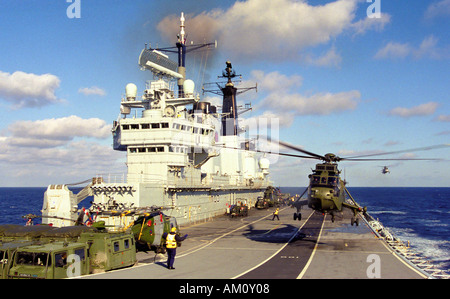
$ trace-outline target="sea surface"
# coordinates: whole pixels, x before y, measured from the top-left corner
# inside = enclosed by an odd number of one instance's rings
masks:
[[[396,236],[405,242],[410,241],[412,250],[428,259],[440,269],[450,271],[450,188],[438,188],[434,187],[424,188],[415,188],[405,187],[391,188],[377,187],[373,188],[359,187],[348,187],[349,191],[357,202],[362,206],[367,206],[369,214],[376,218]],[[46,188],[0,188],[0,224],[21,224],[25,225],[26,221],[22,216],[30,213],[32,214],[41,215],[43,198]],[[286,187],[281,187],[282,193],[301,194],[306,188]],[[87,198],[79,205],[88,207],[91,199]],[[73,193],[79,192],[80,188],[72,188]],[[39,218],[34,221],[35,225],[41,222]]]

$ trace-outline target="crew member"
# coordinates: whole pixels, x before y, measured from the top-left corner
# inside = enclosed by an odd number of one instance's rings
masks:
[[[275,217],[279,220],[280,220],[278,215],[279,213],[279,208],[276,208],[275,212],[274,210],[272,221],[274,221]]]
[[[162,237],[166,239],[166,248],[168,256],[167,263],[167,268],[173,270],[171,269],[175,269],[173,266],[174,261],[176,253],[177,243],[180,242],[184,241],[188,235],[186,234],[185,236],[181,237],[176,234],[176,227],[172,227],[170,233],[164,233]]]

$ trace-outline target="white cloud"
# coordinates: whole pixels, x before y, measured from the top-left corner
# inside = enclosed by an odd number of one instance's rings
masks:
[[[263,70],[255,70],[251,72],[251,77],[250,81],[254,81],[258,83],[258,90],[265,92],[272,92],[283,91],[293,87],[300,87],[302,84],[303,78],[298,75],[287,76],[276,71],[265,74]]]
[[[337,53],[336,52],[335,47],[332,47],[328,52],[321,56],[317,57],[315,57],[311,55],[305,55],[303,60],[308,64],[309,64],[322,67],[332,66],[337,67],[340,65],[342,61],[342,57]]]
[[[398,116],[406,118],[414,116],[425,116],[434,114],[439,104],[435,102],[429,102],[424,104],[423,104],[409,108],[402,107],[398,107],[391,110],[389,112],[390,115]]]
[[[392,58],[404,58],[409,55],[410,55],[411,51],[411,47],[407,44],[398,43],[394,42],[389,42],[385,47],[381,49],[376,53],[375,58],[379,59]]]
[[[444,57],[446,55],[443,49],[439,49],[437,46],[438,40],[433,36],[429,36],[423,40],[421,44],[417,50],[413,51],[413,54],[416,58],[429,57],[433,59],[440,59]]]
[[[437,17],[446,16],[450,15],[450,0],[441,0],[443,1],[435,2],[429,5],[425,13],[425,18],[428,19],[432,19]]]
[[[0,176],[7,177],[21,178],[23,186],[30,182],[34,184],[43,186],[58,183],[70,183],[88,178],[99,173],[119,173],[126,172],[124,161],[124,153],[116,151],[110,146],[97,143],[96,139],[102,141],[111,136],[111,127],[102,120],[97,118],[83,119],[77,116],[70,116],[61,118],[32,121],[19,121],[12,124],[3,132],[9,136],[0,136]],[[84,137],[84,140],[77,140],[76,137]],[[92,137],[96,140],[88,140]]]
[[[423,40],[420,45],[416,47],[412,46],[408,43],[404,43],[390,42],[384,47],[377,52],[374,57],[377,59],[394,59],[401,58],[412,57],[416,59],[427,58],[437,60],[450,58],[450,48],[442,48],[438,47],[438,39],[432,35],[430,35]]]
[[[328,115],[334,113],[342,112],[348,110],[354,110],[357,106],[361,97],[360,91],[353,90],[348,92],[332,93],[328,92],[318,93],[311,96],[306,96],[299,94],[271,94],[263,100],[263,104],[276,110],[289,111],[297,115]]]
[[[355,35],[358,35],[363,34],[370,30],[374,30],[379,31],[383,30],[386,25],[390,23],[391,19],[390,15],[386,13],[381,13],[380,18],[370,18],[368,17],[362,20],[360,20],[356,22],[351,25],[355,32]]]
[[[91,137],[99,139],[107,138],[111,133],[111,127],[103,120],[97,118],[85,119],[72,115],[72,116],[55,119],[49,119],[33,121],[19,121],[10,125],[7,130],[12,135],[8,138],[8,143],[15,146],[45,148],[60,146],[65,144],[76,137]]]
[[[32,73],[26,73],[21,71],[17,71],[11,74],[9,73],[0,71],[0,98],[12,103],[12,107],[16,109],[26,107],[38,107],[60,102],[63,101],[54,94],[57,88],[60,86],[60,80],[57,76],[50,74],[37,75]]]
[[[28,186],[31,181],[33,186],[46,186],[50,184],[60,184],[73,183],[82,180],[88,179],[98,174],[113,173],[126,173],[126,168],[123,162],[124,154],[113,150],[111,146],[100,145],[94,142],[80,141],[74,141],[67,143],[65,147],[42,148],[34,148],[20,147],[5,143],[0,140],[0,176],[7,178],[20,178],[21,187]]]
[[[268,56],[274,61],[281,61],[306,58],[311,63],[311,57],[307,55],[300,55],[305,48],[326,44],[347,30],[355,30],[360,34],[370,29],[382,29],[390,20],[389,15],[383,14],[383,18],[369,21],[367,20],[354,22],[356,8],[359,0],[338,0],[321,5],[311,5],[305,0],[248,0],[235,2],[232,6],[225,10],[218,9],[196,15],[188,15],[186,19],[186,27],[189,34],[188,39],[196,42],[211,41],[217,39],[220,47],[233,60],[241,61],[259,59]],[[158,29],[164,36],[172,37],[179,32],[179,16],[172,15],[163,19],[158,25]],[[317,65],[323,66],[328,64],[334,67],[340,59],[334,50],[330,50],[326,55],[317,60],[312,60]]]
[[[93,87],[87,87],[81,88],[77,91],[87,96],[92,95],[94,95],[105,96],[106,94],[105,90],[96,86],[91,86]]]
[[[435,118],[436,121],[445,122],[450,122],[450,115],[440,115]]]
[[[325,92],[318,93],[311,95],[304,95],[292,90],[297,90],[301,85],[303,80],[301,76],[297,75],[287,76],[278,72],[265,73],[260,70],[251,71],[251,77],[250,81],[254,81],[258,82],[258,91],[266,95],[256,105],[256,111],[266,111],[266,116],[276,117],[280,116],[280,126],[287,127],[291,125],[296,115],[327,115],[356,109],[361,97],[360,91],[355,90],[337,93]]]
[[[264,111],[262,115],[254,116],[247,118],[242,117],[239,123],[241,127],[250,126],[250,129],[255,129],[256,125],[263,124],[265,125],[264,129],[269,126],[274,130],[283,127],[290,127],[293,122],[295,117],[293,113],[276,111],[278,112],[270,111]],[[250,135],[272,135],[267,132],[266,133],[254,131],[255,132],[250,132]],[[248,127],[245,129],[248,130]]]

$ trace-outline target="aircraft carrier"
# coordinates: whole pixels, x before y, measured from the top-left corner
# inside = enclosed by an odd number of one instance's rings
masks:
[[[50,185],[45,193],[42,213],[43,223],[58,226],[70,226],[76,222],[105,221],[106,226],[125,230],[132,225],[136,215],[155,209],[160,209],[177,220],[183,234],[189,235],[178,249],[174,272],[165,267],[165,256],[151,252],[137,252],[138,264],[134,267],[83,277],[88,278],[252,279],[378,278],[397,278],[418,279],[438,277],[439,273],[424,266],[399,241],[382,234],[383,229],[364,217],[359,226],[349,226],[351,215],[346,213],[331,223],[330,217],[306,208],[301,221],[292,216],[293,210],[288,206],[281,207],[280,220],[272,220],[273,208],[259,210],[254,208],[256,201],[272,185],[269,179],[269,160],[255,150],[255,140],[241,139],[242,130],[238,122],[239,109],[236,104],[237,89],[232,80],[236,75],[229,61],[221,76],[228,81],[218,89],[223,96],[222,110],[206,102],[200,102],[193,81],[186,79],[185,56],[190,49],[216,46],[216,44],[186,45],[184,18],[182,13],[180,31],[176,47],[154,49],[145,47],[138,58],[140,67],[153,73],[155,80],[149,82],[141,97],[137,97],[137,87],[133,84],[126,85],[126,95],[121,102],[121,112],[112,129],[115,150],[127,152],[127,175],[107,175],[95,177],[79,194],[74,194],[64,185]],[[239,203],[251,207],[247,217],[230,218],[224,215],[229,207]],[[88,196],[94,197],[91,207],[80,210],[77,205]],[[178,64],[170,60],[164,51],[178,53]],[[173,89],[177,79],[178,95]],[[224,289],[220,287],[210,291],[218,292]]]

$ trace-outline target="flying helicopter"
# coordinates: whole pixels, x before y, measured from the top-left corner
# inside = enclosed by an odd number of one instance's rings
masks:
[[[343,208],[347,208],[353,211],[353,216],[351,219],[351,225],[359,225],[359,221],[358,214],[367,212],[367,208],[359,206],[353,198],[346,187],[346,181],[340,178],[341,171],[338,168],[338,162],[343,161],[375,161],[382,160],[386,161],[393,160],[443,160],[441,159],[425,159],[413,158],[381,159],[365,158],[367,157],[426,150],[450,146],[447,144],[418,148],[407,150],[388,152],[348,157],[340,157],[331,153],[321,155],[307,151],[301,148],[282,141],[267,140],[273,143],[275,142],[284,147],[307,155],[307,156],[285,153],[272,153],[284,156],[321,160],[324,163],[318,163],[315,168],[309,176],[309,185],[298,199],[292,205],[298,209],[294,216],[294,220],[301,220],[301,214],[300,210],[302,206],[307,205],[314,210],[322,213],[331,215],[331,221],[335,222],[335,213],[342,212]],[[307,192],[307,199],[302,201],[301,197]]]
[[[382,174],[386,174],[391,172],[390,171],[388,167],[390,166],[379,166],[383,168],[381,171]]]

